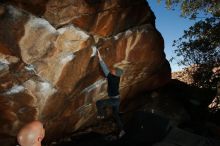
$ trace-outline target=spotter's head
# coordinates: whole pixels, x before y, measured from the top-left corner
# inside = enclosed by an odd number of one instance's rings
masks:
[[[29,146],[36,145],[40,145],[45,135],[45,129],[43,128],[43,124],[39,121],[35,121],[28,123],[28,124],[21,128],[19,132],[18,131],[17,139],[18,143],[22,146]]]

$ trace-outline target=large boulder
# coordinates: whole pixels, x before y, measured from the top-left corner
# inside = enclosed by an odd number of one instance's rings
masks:
[[[156,18],[145,0],[131,1],[133,0],[66,0],[61,2],[58,0],[50,0],[46,1],[40,0],[35,1],[17,0],[10,0],[0,5],[0,115],[0,126],[1,130],[0,135],[0,143],[11,143],[14,139],[19,129],[26,123],[32,120],[37,119],[43,121],[46,131],[46,140],[51,140],[84,128],[92,124],[95,120],[96,111],[95,102],[100,99],[107,98],[106,89],[107,85],[106,81],[101,72],[96,54],[95,47],[99,48],[101,54],[110,68],[119,66],[124,69],[124,74],[121,79],[120,90],[122,104],[127,100],[134,99],[137,94],[144,91],[154,89],[164,85],[170,80],[171,73],[169,64],[165,57],[164,50],[164,43],[161,34],[156,30],[154,22]],[[123,110],[129,109],[132,105],[123,106]],[[141,101],[134,100],[136,103]]]

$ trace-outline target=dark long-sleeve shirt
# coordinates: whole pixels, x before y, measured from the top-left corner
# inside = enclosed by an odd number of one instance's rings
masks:
[[[110,72],[107,66],[103,60],[100,60],[99,62],[102,69],[104,73],[106,78],[107,78],[108,84],[108,91],[107,89],[108,93],[108,96],[112,97],[117,96],[119,95],[119,91],[120,77],[114,75],[110,73]]]

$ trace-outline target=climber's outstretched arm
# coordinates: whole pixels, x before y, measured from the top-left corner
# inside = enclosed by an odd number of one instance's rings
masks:
[[[101,56],[99,51],[97,50],[98,53],[99,63],[101,67],[103,72],[104,72],[105,76],[107,77],[110,72],[107,66],[103,60]]]

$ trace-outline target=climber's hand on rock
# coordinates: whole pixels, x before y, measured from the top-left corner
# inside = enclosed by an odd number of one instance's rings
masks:
[[[98,49],[97,48],[97,52],[98,54],[99,60],[102,60],[101,54],[100,53]]]

